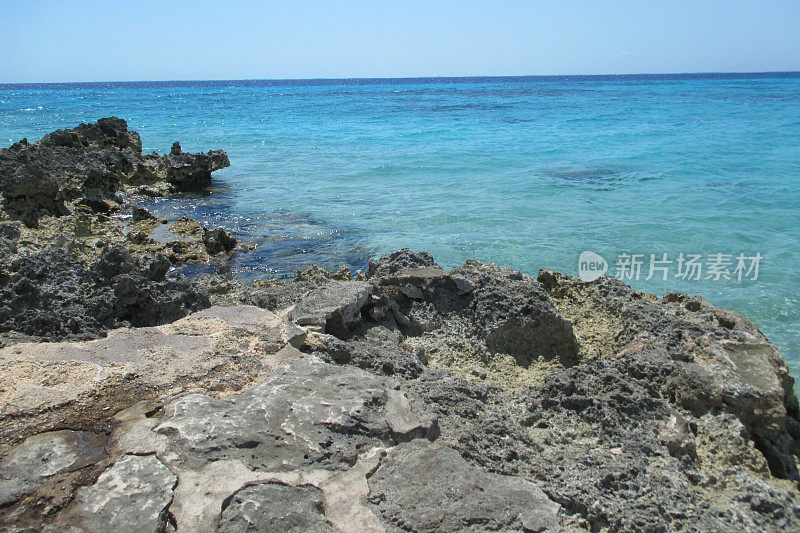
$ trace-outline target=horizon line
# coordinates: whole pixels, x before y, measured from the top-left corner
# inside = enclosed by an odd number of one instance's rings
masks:
[[[195,82],[214,83],[237,82],[282,82],[295,81],[318,82],[373,81],[447,80],[474,79],[543,78],[593,78],[647,76],[663,77],[670,76],[711,76],[715,75],[746,76],[760,76],[796,74],[800,77],[800,70],[782,70],[778,71],[713,71],[691,72],[657,73],[616,73],[594,74],[524,74],[502,75],[440,75],[422,76],[360,77],[319,77],[297,78],[255,78],[223,79],[165,79],[143,80],[119,80],[39,82],[0,82],[0,87],[5,86],[67,85],[156,83],[191,83]]]

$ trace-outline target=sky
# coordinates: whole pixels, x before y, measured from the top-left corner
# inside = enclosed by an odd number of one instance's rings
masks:
[[[694,0],[652,1],[648,0],[458,1],[316,1],[186,0],[0,0],[0,83],[37,82],[387,77],[794,71],[800,70],[800,0],[716,1]]]

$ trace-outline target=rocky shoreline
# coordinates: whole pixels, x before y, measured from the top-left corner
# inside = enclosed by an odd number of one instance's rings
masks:
[[[248,251],[222,228],[205,228],[190,219],[162,221],[136,205],[137,195],[166,195],[209,187],[212,171],[228,165],[226,153],[184,154],[177,143],[168,155],[142,155],[140,138],[121,119],[109,118],[0,150],[0,369],[0,525],[8,531],[674,531],[780,531],[800,529],[800,413],[792,379],[777,348],[744,317],[687,294],[671,292],[658,299],[606,276],[589,283],[543,269],[535,279],[510,268],[470,261],[453,270],[442,269],[428,253],[401,250],[372,261],[364,273],[310,267],[291,282],[268,280],[241,285],[225,269],[231,254]],[[218,264],[219,273],[193,280],[176,275],[173,268],[189,262]]]

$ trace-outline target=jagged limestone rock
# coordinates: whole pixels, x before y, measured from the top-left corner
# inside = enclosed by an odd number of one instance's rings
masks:
[[[6,149],[0,149],[0,193],[5,211],[35,228],[42,216],[61,216],[71,211],[71,204],[77,202],[91,207],[107,205],[103,202],[127,184],[147,184],[152,188],[160,182],[165,184],[165,190],[172,189],[178,191],[198,190],[210,185],[212,172],[230,165],[227,154],[220,150],[197,154],[187,154],[174,150],[168,155],[142,155],[142,144],[138,133],[128,130],[126,121],[113,116],[66,130],[58,130],[45,136],[37,143],[19,142]]]

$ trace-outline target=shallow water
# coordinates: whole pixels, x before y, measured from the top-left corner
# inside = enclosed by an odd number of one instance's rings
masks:
[[[753,320],[781,349],[796,375],[800,375],[800,275],[797,268],[800,240],[800,76],[791,74],[775,76],[671,76],[402,80],[331,82],[226,82],[0,86],[0,141],[6,145],[25,136],[33,140],[52,130],[111,115],[123,116],[141,134],[146,151],[167,151],[175,139],[188,151],[222,148],[228,151],[233,167],[216,173],[218,188],[210,197],[188,198],[176,206],[159,203],[154,208],[233,228],[239,237],[259,245],[255,252],[240,255],[235,268],[242,277],[285,276],[313,261],[331,267],[346,263],[361,269],[368,258],[402,247],[432,251],[441,265],[452,268],[470,257],[512,266],[534,275],[541,266],[576,275],[582,250],[596,251],[610,263],[613,274],[619,253],[644,253],[641,279],[627,281],[639,289],[662,293],[670,288],[703,295],[714,304],[739,311]],[[669,266],[668,280],[647,279],[650,253],[676,260],[679,254],[732,254],[731,274],[738,254],[763,256],[757,280],[679,279],[675,262]]]

